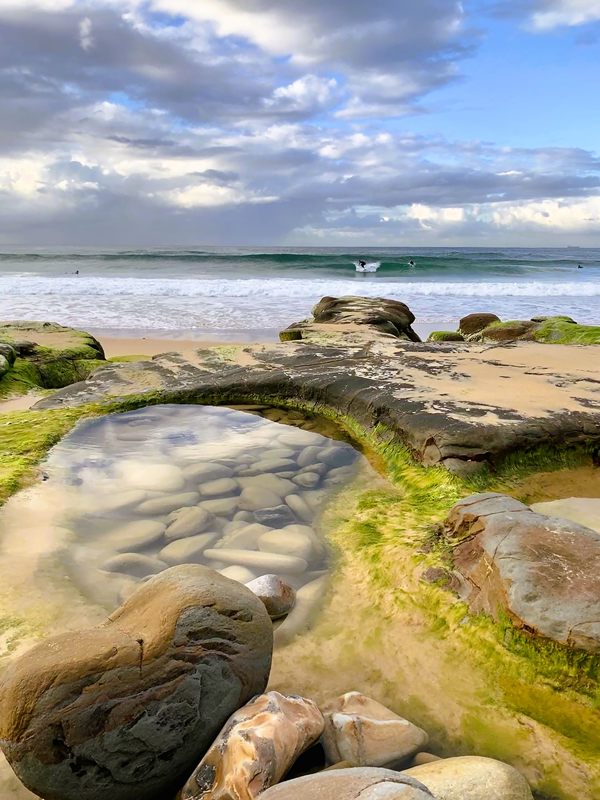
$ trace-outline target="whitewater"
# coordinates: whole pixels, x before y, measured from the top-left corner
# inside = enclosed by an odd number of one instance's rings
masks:
[[[369,253],[382,263],[377,273],[357,274],[355,270],[356,251],[320,248],[299,252],[259,252],[239,248],[185,249],[167,251],[53,250],[0,252],[0,319],[49,320],[86,329],[105,331],[183,331],[228,332],[265,330],[274,331],[308,315],[312,306],[323,296],[361,295],[386,297],[407,302],[419,321],[452,328],[462,315],[478,311],[492,311],[504,319],[528,318],[539,315],[568,314],[580,322],[600,324],[600,250],[541,250],[380,250]],[[407,268],[408,257],[416,259],[416,269]]]

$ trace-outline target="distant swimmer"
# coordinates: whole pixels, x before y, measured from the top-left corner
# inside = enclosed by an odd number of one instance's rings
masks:
[[[416,266],[415,262],[412,260],[410,260],[408,264],[411,268],[412,267]]]
[[[79,270],[76,270],[74,274],[78,275],[79,274]]]
[[[579,264],[578,267],[578,269],[582,269],[583,268],[581,264]]]

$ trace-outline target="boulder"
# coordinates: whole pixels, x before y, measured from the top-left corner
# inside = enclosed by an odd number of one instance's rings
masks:
[[[269,789],[261,795],[261,800],[430,800],[434,796],[423,784],[406,774],[385,769],[369,768],[364,767],[347,769],[329,770],[284,782]]]
[[[401,338],[416,342],[421,341],[411,326],[415,319],[414,315],[405,303],[393,300],[381,298],[368,298],[353,296],[345,296],[340,298],[324,297],[312,310],[314,323],[321,324],[350,325],[367,326],[377,332],[390,334],[397,338]]]
[[[490,313],[473,313],[462,318],[459,323],[459,332],[465,336],[469,336],[478,333],[493,323],[502,321],[497,315]]]
[[[234,798],[252,800],[269,788],[279,782],[301,753],[318,739],[323,729],[323,718],[317,706],[310,700],[294,696],[286,696],[276,692],[270,692],[255,698],[231,717],[184,787],[181,800],[230,800]]]
[[[56,636],[36,646],[10,665],[0,681],[0,744],[14,771],[26,787],[46,800],[162,800],[173,795],[200,760],[229,716],[256,694],[263,692],[269,676],[272,652],[272,624],[262,602],[245,587],[197,564],[171,569],[145,583],[100,627]]]
[[[502,762],[493,759],[473,756],[466,756],[440,760],[412,768],[400,774],[413,777],[425,785],[438,800],[533,800],[532,793],[526,780],[516,769]]]
[[[277,576],[273,574],[266,574],[245,584],[264,604],[271,619],[275,620],[284,617],[290,612],[294,605],[296,596],[296,591]]]
[[[515,340],[535,341],[535,333],[541,325],[532,321],[510,321],[502,323],[495,323],[483,329],[477,336],[485,341],[500,342]]]
[[[428,733],[374,700],[358,692],[349,692],[320,707],[325,719],[325,727],[322,742],[328,764],[346,761],[355,766],[366,766],[377,767],[394,764],[412,755],[428,743]]]
[[[465,498],[452,509],[445,523],[446,535],[458,541],[453,546],[455,567],[465,580],[467,603],[476,614],[482,611],[496,617],[500,608],[519,627],[562,644],[594,652],[600,651],[600,534],[575,522],[534,512],[528,506],[502,494],[486,493]]]
[[[428,337],[427,342],[462,342],[466,340],[463,334],[459,332],[445,331],[433,331]]]

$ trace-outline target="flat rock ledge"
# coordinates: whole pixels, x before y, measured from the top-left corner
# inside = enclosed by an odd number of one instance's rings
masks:
[[[495,493],[481,493],[463,499],[453,507],[445,523],[445,534],[454,543],[454,564],[464,583],[462,594],[473,612],[485,612],[497,618],[499,608],[520,628],[563,645],[594,652],[600,651],[600,534],[575,522],[534,512],[530,507],[508,496]]]
[[[514,451],[549,444],[568,446],[600,440],[600,383],[597,376],[598,346],[590,345],[570,347],[532,342],[479,343],[410,341],[412,314],[403,304],[384,305],[387,301],[377,300],[370,316],[364,311],[369,302],[362,299],[359,322],[326,297],[321,314],[332,319],[321,325],[308,325],[311,334],[299,340],[270,345],[234,346],[200,349],[191,354],[165,353],[147,361],[103,365],[86,380],[63,389],[36,404],[35,409],[53,409],[90,403],[113,404],[129,397],[148,398],[148,403],[169,402],[216,404],[263,403],[273,405],[290,405],[352,419],[369,432],[375,431],[383,442],[405,444],[426,466],[441,464],[455,474],[471,474]],[[386,313],[395,332],[386,324]]]

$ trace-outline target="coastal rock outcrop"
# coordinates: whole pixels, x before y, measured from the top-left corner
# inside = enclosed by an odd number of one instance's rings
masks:
[[[500,318],[496,315],[492,313],[487,313],[475,313],[467,315],[459,320],[459,332],[465,336],[469,336],[478,333],[495,322],[501,322]]]
[[[325,728],[322,738],[322,743],[328,765],[344,761],[356,766],[379,767],[392,764],[410,756],[428,743],[428,734],[423,730],[379,703],[358,692],[349,692],[320,707],[325,719]]]
[[[417,342],[421,341],[411,326],[416,318],[405,303],[393,300],[381,298],[367,298],[355,296],[345,296],[340,298],[325,297],[312,309],[312,318],[302,322],[293,324],[281,333],[281,340],[306,339],[320,332],[326,334],[330,326],[348,326],[366,326],[374,332],[380,334],[386,334],[396,338]]]
[[[452,508],[445,523],[445,533],[453,542],[455,567],[464,579],[466,600],[474,612],[484,611],[496,618],[499,607],[519,627],[562,644],[595,652],[600,651],[600,534],[572,521],[536,513],[528,506],[503,494],[483,493],[464,498]]]
[[[516,769],[502,762],[492,759],[473,756],[466,756],[439,760],[412,768],[401,773],[412,777],[423,783],[433,794],[437,800],[533,800],[532,793],[526,780]]]
[[[272,651],[272,624],[261,601],[248,588],[200,565],[188,565],[167,570],[141,586],[108,620],[97,628],[62,634],[37,645],[10,666],[0,682],[0,744],[14,771],[27,788],[46,800],[161,800],[175,793],[200,760],[229,716],[256,694],[263,692],[269,676]]]
[[[323,730],[324,723],[322,714],[312,701],[300,697],[283,695],[277,692],[270,692],[254,699],[231,717],[184,787],[181,800],[229,800],[233,798],[254,799],[270,787],[278,783],[301,753],[318,739]]]
[[[421,783],[405,773],[400,773],[385,769],[362,767],[324,771],[320,773],[286,781],[269,789],[261,796],[261,800],[430,800],[434,795]]]

